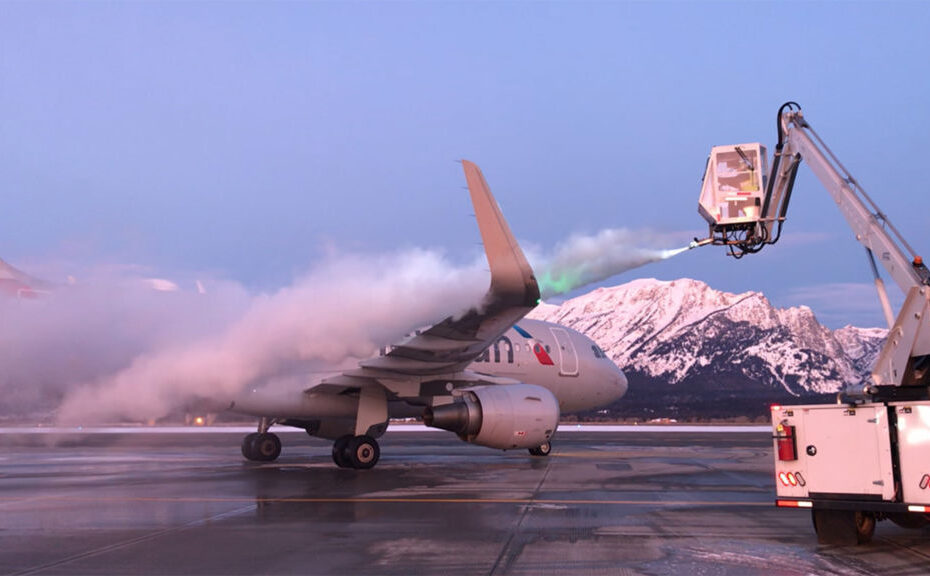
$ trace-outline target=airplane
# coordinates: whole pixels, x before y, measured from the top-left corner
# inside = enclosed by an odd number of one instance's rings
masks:
[[[281,438],[268,430],[273,424],[302,428],[310,435],[334,441],[331,455],[335,464],[342,468],[371,469],[381,457],[377,439],[384,434],[391,418],[419,416],[427,426],[454,432],[463,441],[501,450],[526,449],[535,456],[548,456],[561,414],[599,408],[623,397],[628,385],[625,375],[593,341],[580,333],[557,324],[523,318],[539,303],[540,293],[536,278],[477,165],[464,159],[462,163],[491,273],[490,286],[480,306],[419,331],[355,366],[301,390],[271,392],[260,388],[234,399],[228,407],[231,412],[260,417],[257,431],[244,437],[241,448],[243,456],[249,461],[270,462],[281,454]]]

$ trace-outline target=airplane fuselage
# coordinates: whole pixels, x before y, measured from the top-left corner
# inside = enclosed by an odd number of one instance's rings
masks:
[[[268,430],[273,423],[302,428],[310,435],[333,439],[333,461],[342,468],[369,469],[378,461],[380,452],[377,440],[388,427],[391,417],[419,416],[427,426],[452,432],[464,441],[500,450],[526,449],[535,456],[547,456],[561,414],[599,408],[618,400],[627,390],[627,380],[621,371],[590,338],[566,327],[524,318],[540,300],[540,290],[535,276],[478,167],[469,161],[462,162],[491,275],[490,285],[480,305],[418,331],[382,349],[382,353],[300,389],[291,388],[278,395],[258,390],[232,402],[229,409],[261,417],[257,432],[243,438],[242,455],[252,461],[272,461],[281,453],[280,439]]]
[[[538,320],[524,319],[506,333],[468,368],[473,371],[516,380],[541,386],[551,391],[558,401],[562,413],[572,413],[603,407],[619,399],[625,394],[628,384],[624,374],[591,339],[576,331],[560,325]]]

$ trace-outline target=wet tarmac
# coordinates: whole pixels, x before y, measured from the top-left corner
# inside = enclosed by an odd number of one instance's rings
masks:
[[[439,574],[448,575],[637,574],[766,575],[837,574],[920,575],[930,573],[930,530],[910,531],[882,521],[871,544],[854,548],[817,546],[808,511],[774,509],[770,437],[767,432],[739,433],[574,432],[558,434],[550,458],[535,458],[524,452],[503,452],[467,445],[446,433],[389,432],[382,440],[382,460],[370,472],[339,469],[332,464],[329,443],[298,433],[281,434],[286,448],[277,463],[257,464],[244,461],[239,452],[240,433],[177,433],[163,434],[0,434],[0,574],[30,575],[75,574]]]

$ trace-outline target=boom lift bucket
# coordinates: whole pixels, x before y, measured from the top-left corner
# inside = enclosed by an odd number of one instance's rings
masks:
[[[730,146],[719,146],[713,147],[708,161],[699,202],[699,211],[711,227],[712,231],[717,228],[738,227],[754,227],[761,214],[763,194],[768,178],[766,148],[758,143]]]
[[[709,243],[730,246],[732,255],[739,257],[748,252],[756,251],[768,238],[771,224],[766,218],[765,212],[771,203],[765,201],[769,185],[768,157],[765,146],[759,143],[744,144],[713,147],[707,162],[698,206],[699,212],[709,225],[709,237],[699,244]]]

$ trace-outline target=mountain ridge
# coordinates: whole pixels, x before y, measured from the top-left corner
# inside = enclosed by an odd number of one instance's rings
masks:
[[[886,330],[848,326],[834,331],[822,325],[808,306],[777,308],[760,292],[729,293],[718,291],[697,280],[685,278],[669,281],[639,279],[619,286],[600,288],[557,305],[541,304],[528,317],[561,323],[588,335],[624,370],[630,380],[630,393],[606,411],[610,414],[627,418],[668,417],[761,417],[772,403],[822,401],[825,396],[834,394],[847,383],[859,383],[867,377],[884,341]],[[731,411],[715,404],[723,401],[731,403]]]

